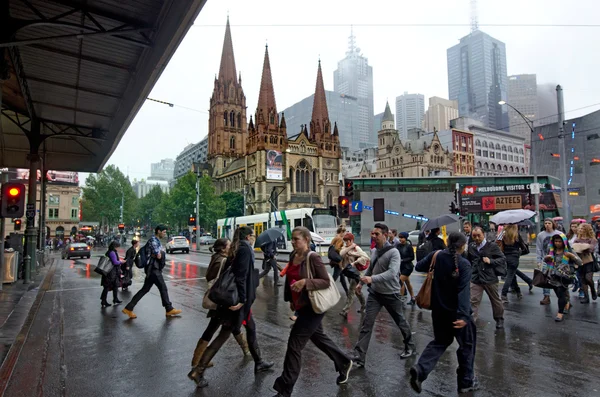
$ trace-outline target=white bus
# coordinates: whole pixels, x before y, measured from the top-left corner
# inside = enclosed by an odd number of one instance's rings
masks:
[[[260,214],[220,219],[217,222],[217,238],[227,238],[232,239],[235,229],[241,226],[248,226],[252,228],[257,236],[267,229],[274,228],[281,228],[285,238],[278,243],[278,250],[281,252],[292,252],[291,239],[291,231],[298,226],[305,226],[311,231],[322,237],[325,241],[320,245],[329,245],[336,234],[337,229],[339,225],[335,215],[330,209],[323,209],[301,208]]]

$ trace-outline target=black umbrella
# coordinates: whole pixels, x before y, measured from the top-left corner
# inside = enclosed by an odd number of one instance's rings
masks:
[[[272,228],[265,231],[258,236],[255,243],[255,247],[260,247],[278,240],[279,239],[284,237],[283,229],[277,228]]]
[[[421,228],[423,231],[435,229],[447,225],[458,222],[459,220],[458,216],[450,214],[448,215],[443,215],[437,218],[431,219],[424,224]]]

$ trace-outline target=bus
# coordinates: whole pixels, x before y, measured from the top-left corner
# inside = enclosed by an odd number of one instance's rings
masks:
[[[252,228],[257,236],[267,229],[274,228],[280,228],[284,236],[278,243],[278,250],[281,252],[292,252],[291,239],[291,231],[298,226],[305,226],[312,232],[322,237],[324,241],[321,245],[329,245],[335,236],[339,224],[334,212],[330,209],[314,208],[300,208],[238,217],[219,219],[217,222],[217,238],[221,238],[225,237],[231,240],[235,229],[241,226],[248,226]]]

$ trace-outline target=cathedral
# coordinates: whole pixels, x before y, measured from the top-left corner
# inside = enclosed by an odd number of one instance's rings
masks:
[[[229,19],[227,21],[219,74],[215,79],[213,92],[210,102],[208,134],[208,160],[210,172],[218,194],[228,191],[236,191],[245,195],[247,215],[278,210],[309,207],[314,208],[328,207],[336,203],[340,188],[341,154],[337,125],[329,120],[320,61],[318,65],[315,93],[311,120],[296,134],[288,137],[284,115],[277,112],[268,48],[265,51],[258,103],[254,116],[246,120],[246,99],[242,86],[241,75],[237,75]]]

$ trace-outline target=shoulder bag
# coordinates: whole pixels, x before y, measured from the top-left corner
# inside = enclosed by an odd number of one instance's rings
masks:
[[[107,256],[104,256],[100,258],[100,259],[94,270],[97,273],[102,275],[103,276],[107,276],[110,272],[114,266],[111,261]]]
[[[437,256],[440,251],[436,251],[433,256],[431,262],[426,278],[421,287],[415,299],[418,306],[423,309],[430,310],[431,308],[431,301],[432,285],[434,272]]]
[[[206,291],[204,295],[202,303],[202,307],[205,309],[212,310],[216,310],[218,306],[217,304],[210,300],[209,296],[209,292],[212,287],[216,281],[219,277],[223,266],[227,259],[228,258],[223,258],[219,267],[218,273],[216,277],[212,280],[208,282],[207,290]]]
[[[237,286],[234,273],[233,272],[233,266],[230,266],[222,272],[208,291],[208,295],[210,300],[219,306],[229,307],[238,304],[239,300]]]
[[[338,303],[341,297],[338,289],[330,273],[327,273],[330,281],[329,287],[325,289],[307,291],[313,311],[318,314],[324,313]],[[309,252],[306,262],[308,275],[308,279],[313,279],[310,261],[311,252]]]

